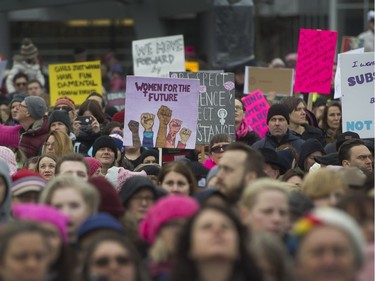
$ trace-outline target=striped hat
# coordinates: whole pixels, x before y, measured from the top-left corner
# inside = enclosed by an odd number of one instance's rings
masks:
[[[26,192],[32,191],[36,191],[40,192],[45,186],[47,182],[42,178],[39,174],[27,169],[21,169],[12,175],[12,186],[11,188],[13,196],[18,196]]]
[[[22,55],[23,59],[32,59],[38,56],[38,50],[36,46],[32,43],[31,39],[27,38],[25,38],[22,43],[20,53]]]

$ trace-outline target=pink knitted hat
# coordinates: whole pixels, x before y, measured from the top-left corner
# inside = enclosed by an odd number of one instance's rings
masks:
[[[12,207],[12,212],[15,217],[21,220],[29,220],[37,222],[54,224],[52,225],[56,226],[60,233],[60,235],[65,244],[68,240],[67,230],[67,226],[69,219],[65,214],[58,210],[48,205],[36,204],[32,204],[17,204]]]
[[[102,163],[98,160],[92,157],[85,157],[85,159],[88,163],[90,172],[90,176],[93,176],[96,171],[100,168],[102,168]]]
[[[173,219],[182,218],[188,218],[194,215],[198,211],[199,207],[198,203],[193,199],[189,197],[185,196],[177,195],[169,195],[159,200],[149,209],[145,218],[139,225],[139,233],[142,239],[152,245],[157,235],[159,230],[163,224]]]
[[[111,182],[117,192],[120,192],[122,186],[125,181],[129,178],[135,176],[144,176],[146,177],[147,175],[145,171],[135,172],[126,169],[122,167],[116,167],[114,166],[109,169],[108,169],[107,173],[104,177],[110,182]]]
[[[2,146],[0,146],[0,158],[1,158],[6,161],[9,167],[10,175],[10,176],[14,174],[17,170],[17,162],[15,156],[15,155],[12,150],[11,151],[8,147]]]

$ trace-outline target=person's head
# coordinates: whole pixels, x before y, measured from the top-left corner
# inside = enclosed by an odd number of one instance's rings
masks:
[[[274,149],[268,148],[263,148],[265,147],[257,149],[261,152],[263,156],[265,161],[264,170],[265,174],[266,174],[271,178],[276,179],[280,176],[282,168],[278,155],[278,154]]]
[[[10,118],[14,119],[17,113],[19,108],[19,104],[25,99],[26,95],[24,94],[15,94],[9,104],[10,114]]]
[[[143,164],[151,164],[155,163],[158,164],[159,162],[159,153],[157,150],[153,149],[147,149],[149,150],[144,150],[141,154],[140,158],[140,162]]]
[[[89,172],[88,176],[97,176],[102,175],[101,172],[102,167],[102,163],[98,160],[92,157],[85,157],[85,159],[88,164]]]
[[[282,104],[274,104],[269,108],[267,116],[267,122],[269,133],[274,137],[278,139],[281,139],[287,133],[289,122],[289,115],[288,110],[286,106]]]
[[[78,112],[78,116],[91,116],[91,115],[95,117],[97,121],[101,124],[105,122],[105,116],[99,103],[95,100],[86,100],[86,101],[82,103],[82,104],[79,108]]]
[[[107,169],[115,164],[115,161],[117,156],[118,148],[114,140],[109,136],[100,136],[100,137],[96,139],[93,145],[93,156],[102,163],[103,167]]]
[[[299,186],[302,184],[303,179],[305,175],[303,171],[302,170],[298,168],[293,168],[295,169],[290,169],[281,177],[281,181],[285,182]]]
[[[372,10],[370,10],[367,15],[367,17],[369,25],[369,29],[373,32],[374,32],[374,24],[375,12]]]
[[[147,175],[148,178],[156,185],[158,185],[158,176],[161,170],[161,166],[160,165],[156,163],[151,163],[153,164],[140,164],[136,167],[134,168],[134,172],[139,172],[144,171]]]
[[[211,158],[215,163],[217,165],[224,152],[226,148],[232,141],[229,135],[225,134],[215,134],[210,141],[210,146],[209,150]]]
[[[219,170],[217,174],[217,181],[215,186],[227,197],[230,203],[236,203],[246,185],[259,177],[263,176],[264,159],[260,152],[242,143],[233,143],[228,146],[219,163]]]
[[[324,149],[320,142],[316,139],[312,138],[307,140],[302,144],[299,156],[298,167],[305,172],[308,173],[311,166],[313,166],[316,162],[315,157],[319,157],[326,154]]]
[[[323,115],[322,118],[322,129],[326,130],[330,129],[335,131],[337,130],[341,130],[341,106],[340,102],[335,101],[328,104],[327,105],[324,109]]]
[[[4,212],[4,215],[0,217],[0,219],[4,220],[8,219],[11,198],[11,194],[10,190],[11,186],[11,181],[9,168],[8,164],[4,159],[0,158],[0,204],[1,208]]]
[[[51,179],[55,176],[55,170],[57,161],[57,157],[53,154],[49,153],[45,153],[47,154],[42,154],[39,158],[36,167],[36,172],[37,172],[47,181]]]
[[[304,179],[302,183],[302,192],[312,199],[316,207],[334,206],[337,202],[348,190],[348,186],[345,180],[341,174],[337,171],[333,170],[329,168],[321,168],[316,171],[312,173],[307,174]]]
[[[43,228],[48,232],[48,241],[51,249],[50,256],[51,263],[54,263],[60,255],[63,244],[66,244],[68,240],[67,230],[69,218],[64,214],[60,211],[52,207],[47,205],[37,204],[17,204],[12,207],[12,213],[14,217],[19,220],[26,221],[33,221],[38,223]]]
[[[56,168],[56,175],[65,174],[76,176],[85,180],[87,180],[90,174],[89,170],[89,166],[86,160],[83,156],[84,155],[76,153],[72,153],[63,156],[57,161]]]
[[[322,119],[322,118],[324,110],[326,106],[327,101],[326,98],[319,97],[313,104],[312,111],[315,116],[318,122],[319,121]]]
[[[191,195],[196,191],[197,187],[196,179],[191,171],[184,163],[180,162],[171,162],[163,165],[158,177],[158,182],[161,188],[172,194]]]
[[[242,100],[238,98],[236,98],[235,101],[235,122],[236,124],[240,124],[242,121],[245,115],[244,106]]]
[[[28,96],[18,105],[18,109],[14,117],[14,119],[20,123],[21,124],[25,123],[29,123],[31,124],[35,122],[35,121],[43,118],[44,117],[47,110],[47,106],[45,101],[41,97],[35,96]]]
[[[157,263],[168,261],[175,250],[175,243],[182,226],[186,223],[187,219],[194,215],[199,209],[198,203],[190,197],[178,195],[169,195],[158,200],[148,211],[145,217],[141,222],[139,226],[139,236],[151,246],[150,251],[150,256],[153,261]]]
[[[68,135],[70,134],[72,130],[71,123],[68,112],[64,110],[54,110],[49,117],[49,130],[52,131],[60,131],[65,133]]]
[[[364,261],[363,251],[364,247],[364,239],[358,226],[354,220],[347,214],[337,209],[329,208],[317,208],[296,223],[294,227],[294,233],[297,240],[297,246],[295,263],[297,277],[302,280],[313,281],[330,281],[334,280],[341,281],[349,281],[354,280],[358,272]]]
[[[299,125],[303,125],[307,123],[306,118],[306,113],[305,111],[306,105],[303,99],[301,98],[296,97],[292,96],[288,96],[283,98],[280,103],[286,106],[289,113],[289,119],[291,124]]]
[[[38,173],[31,171],[27,169],[19,169],[16,173],[12,175],[12,184],[11,188],[12,194],[12,205],[19,203],[37,203],[39,199],[39,195],[46,185],[47,181],[38,174]]]
[[[39,80],[33,79],[35,80],[30,80],[27,84],[27,95],[30,96],[41,96],[43,94],[44,90],[43,91],[43,86],[40,82]]]
[[[70,121],[70,123],[72,123],[75,117],[76,113],[76,108],[75,104],[73,100],[66,96],[64,96],[57,99],[54,106],[54,111],[58,110],[62,110],[68,113]]]
[[[371,152],[362,140],[358,139],[352,139],[344,142],[339,148],[338,153],[339,162],[343,167],[347,167],[354,166],[366,171],[370,173],[373,171],[374,158]]]
[[[83,280],[86,281],[95,280],[92,278],[97,278],[97,280],[102,280],[114,281],[118,280],[141,281],[147,281],[148,279],[146,274],[147,270],[144,265],[137,251],[131,243],[125,238],[119,235],[101,235],[89,245],[83,263]]]
[[[243,223],[250,229],[255,232],[265,232],[272,233],[281,237],[287,232],[289,225],[289,215],[288,194],[281,186],[280,182],[272,179],[268,179],[260,179],[248,185],[241,196],[240,204],[241,216]]]
[[[103,111],[104,111],[105,107],[105,101],[103,95],[100,94],[96,92],[92,92],[86,99],[87,100],[93,100],[97,101]]]
[[[27,91],[27,87],[28,77],[25,73],[21,72],[18,72],[14,77],[12,82],[16,93],[26,93]]]
[[[48,235],[44,229],[36,223],[23,221],[14,221],[3,225],[0,234],[0,279],[3,281],[25,281],[29,280],[40,281],[46,280],[50,258],[50,247],[48,241]]]
[[[43,191],[40,198],[40,202],[50,205],[60,210],[69,217],[68,232],[70,241],[75,240],[76,231],[84,220],[88,217],[95,214],[97,212],[100,200],[100,197],[97,190],[90,184],[77,177],[72,177],[68,175],[59,175],[49,182],[45,189]]]
[[[54,154],[58,157],[62,157],[62,156],[73,152],[73,148],[72,143],[69,137],[65,132],[59,131],[53,131],[48,134],[46,141],[44,145],[43,153],[47,153]]]
[[[227,208],[222,208],[215,206],[207,206],[203,208],[191,218],[182,230],[177,245],[174,267],[172,269],[171,280],[196,280],[201,279],[199,268],[204,265],[219,260],[224,264],[232,266],[232,274],[241,273],[246,280],[262,280],[261,273],[257,267],[255,261],[250,255],[248,249],[248,245],[249,237],[248,233],[235,214],[234,214]],[[228,280],[234,280],[232,275]]]
[[[148,210],[154,204],[157,199],[157,191],[156,187],[151,180],[146,177],[142,176],[134,176],[125,181],[121,188],[120,193],[121,202],[125,209],[129,213],[138,221],[139,221],[145,217]]]
[[[113,133],[114,132],[123,132],[123,125],[119,122],[115,121],[111,121],[106,125],[103,133],[106,135],[109,135]]]

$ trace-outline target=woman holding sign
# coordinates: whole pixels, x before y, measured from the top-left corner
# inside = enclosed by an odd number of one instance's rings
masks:
[[[241,100],[237,98],[235,100],[235,121],[236,137],[236,141],[244,142],[245,143],[251,146],[253,144],[260,139],[259,135],[254,131],[252,129],[250,125],[246,123],[245,115],[244,106]]]

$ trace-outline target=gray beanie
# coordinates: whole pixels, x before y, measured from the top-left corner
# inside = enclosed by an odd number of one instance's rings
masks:
[[[27,107],[28,111],[30,114],[35,120],[42,119],[45,114],[47,110],[46,101],[45,103],[44,99],[38,96],[27,96],[24,101]]]

